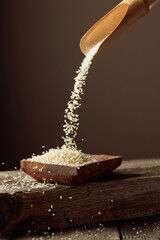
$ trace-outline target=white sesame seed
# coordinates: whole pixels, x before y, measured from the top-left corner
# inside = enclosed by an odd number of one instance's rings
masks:
[[[64,146],[60,149],[59,148],[55,149],[51,149],[46,153],[39,156],[35,156],[27,160],[31,160],[35,162],[45,163],[58,165],[77,166],[79,170],[80,165],[81,166],[95,162],[97,162],[97,160],[92,158],[92,157],[85,154],[80,150],[74,149],[69,149]],[[43,167],[38,169],[39,172],[42,172],[43,168]],[[46,181],[46,178],[43,178],[43,181]],[[49,175],[51,172],[52,171],[48,171]]]
[[[83,94],[84,94],[83,89],[84,84],[85,86],[85,81],[93,59],[95,54],[97,53],[98,49],[101,44],[101,42],[100,42],[87,53],[79,68],[77,72],[77,76],[73,79],[75,80],[74,84],[74,88],[71,92],[70,100],[68,101],[66,109],[65,108],[64,123],[63,128],[64,134],[63,138],[64,142],[63,146],[60,148],[55,149],[51,149],[47,152],[43,151],[42,155],[37,155],[33,154],[31,159],[27,159],[30,160],[30,161],[44,163],[60,165],[75,166],[79,167],[80,166],[86,165],[95,162],[97,162],[97,160],[93,159],[89,156],[87,156],[79,150],[77,150],[77,145],[75,141],[75,137],[77,136],[77,132],[79,125],[79,116],[76,112],[76,111],[81,105],[80,101]],[[40,168],[39,171],[42,172],[42,168]],[[46,146],[42,146],[43,149]],[[45,177],[43,180],[46,181]],[[47,172],[50,173],[50,171]],[[83,138],[82,141],[84,140]]]

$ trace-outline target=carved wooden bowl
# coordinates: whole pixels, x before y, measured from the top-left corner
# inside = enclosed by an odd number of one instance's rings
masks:
[[[96,155],[88,154],[92,157],[98,161],[87,165],[78,167],[74,167],[62,165],[47,164],[29,161],[30,160],[21,160],[21,169],[26,173],[38,181],[43,182],[55,183],[70,184],[75,184],[90,180],[93,180],[101,177],[106,175],[110,173],[119,166],[120,166],[122,159],[123,158],[119,156],[103,155]]]

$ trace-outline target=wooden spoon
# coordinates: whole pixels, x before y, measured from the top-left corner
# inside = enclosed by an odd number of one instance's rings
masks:
[[[104,16],[85,33],[80,42],[80,48],[82,52],[86,55],[94,46],[101,42],[101,44],[99,48],[100,49],[110,42],[119,35],[123,32],[130,26],[139,19],[148,13],[149,11],[159,0],[124,0],[121,2],[109,12]]]
[[[110,173],[119,166],[120,166],[122,159],[123,158],[119,156],[103,155],[89,155],[98,161],[84,166],[76,167],[61,165],[47,164],[35,162],[27,160],[22,160],[21,163],[21,169],[26,173],[35,179],[41,182],[59,183],[68,184],[75,184],[83,182],[88,180],[92,180],[108,174],[109,173]]]

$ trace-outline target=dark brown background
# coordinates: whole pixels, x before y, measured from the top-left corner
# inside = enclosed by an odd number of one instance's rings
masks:
[[[83,34],[100,18],[119,2],[118,1],[104,0],[46,0],[1,0],[0,4],[1,14],[1,40],[0,51],[2,86],[1,111],[2,153],[0,162],[6,164],[0,166],[0,170],[11,169],[19,165],[20,160],[31,156],[33,152],[39,155],[42,151],[41,145],[45,145],[46,149],[62,145],[61,135],[64,134],[62,130],[64,109],[70,96],[70,92],[73,88],[73,78],[83,58],[79,48],[79,41]],[[160,47],[160,3],[151,12],[99,53],[95,58],[88,77],[80,113],[80,126],[77,141],[79,148],[88,153],[103,153],[123,155],[125,158],[160,157]]]

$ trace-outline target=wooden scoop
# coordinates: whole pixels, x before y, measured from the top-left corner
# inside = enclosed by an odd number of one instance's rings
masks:
[[[41,182],[59,183],[68,184],[75,184],[90,180],[96,179],[100,177],[104,176],[111,172],[119,166],[120,166],[122,159],[123,158],[119,156],[101,155],[89,155],[98,161],[84,166],[77,167],[73,167],[61,165],[47,164],[40,163],[27,160],[22,160],[21,163],[21,169],[26,173],[35,179]]]
[[[90,28],[82,38],[80,42],[80,48],[82,52],[86,55],[94,46],[101,42],[102,42],[99,49],[100,49],[110,42],[124,31],[135,22],[142,17],[148,13],[149,11],[159,0],[124,0],[103,17],[95,24]]]

